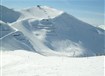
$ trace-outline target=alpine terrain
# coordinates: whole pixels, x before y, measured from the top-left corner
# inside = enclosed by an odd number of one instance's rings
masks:
[[[73,16],[63,11],[58,10],[48,6],[42,6],[38,5],[30,8],[26,8],[18,11],[4,6],[0,5],[0,17],[1,15],[0,22],[0,72],[1,76],[104,76],[104,63],[105,47],[104,42],[105,44],[105,30],[98,27],[96,27],[80,20]]]

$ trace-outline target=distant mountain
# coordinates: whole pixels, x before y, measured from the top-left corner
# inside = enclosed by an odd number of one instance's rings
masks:
[[[4,21],[5,22],[10,22],[10,23],[14,22],[19,18],[20,14],[20,13],[12,9],[10,9],[4,6],[0,5],[0,16],[1,16],[0,20]]]
[[[89,24],[79,20],[73,16],[66,13],[67,12],[60,11],[50,7],[44,6],[37,6],[35,7],[34,7],[18,11],[19,15],[20,14],[18,19],[10,24],[13,27],[17,29],[24,34],[26,38],[30,41],[30,46],[31,44],[36,51],[36,52],[45,55],[54,55],[71,56],[89,56],[100,55],[105,54],[104,49],[105,51],[104,40],[104,34],[101,34],[104,33],[104,30],[97,28]],[[6,21],[4,20],[3,20],[4,22]],[[101,33],[99,33],[100,31]],[[5,14],[6,16],[6,13]],[[11,18],[12,20],[12,17]]]

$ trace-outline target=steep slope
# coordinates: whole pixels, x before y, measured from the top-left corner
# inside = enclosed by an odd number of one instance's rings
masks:
[[[1,21],[0,22],[0,46],[1,50],[8,50],[12,51],[21,49],[25,50],[34,51],[34,49],[32,45],[30,43],[27,37],[23,35],[23,33],[19,31],[17,31],[5,23]]]
[[[100,30],[101,32],[105,32],[104,31],[94,27],[93,26],[83,22],[77,19],[72,16],[69,15],[65,13],[60,16],[55,18],[53,22],[55,22],[54,25],[55,25],[55,29],[59,38],[60,39],[58,39],[55,41],[61,42],[63,40],[71,40],[69,41],[74,42],[80,45],[85,48],[85,52],[90,52],[90,51],[94,53],[95,54],[104,54],[104,48],[105,50],[104,45],[104,35],[99,33],[97,30]],[[55,37],[50,41],[52,41],[57,37]],[[49,37],[49,41],[50,39],[52,37]],[[60,47],[59,43],[58,46],[59,47]]]
[[[5,22],[11,22],[9,23],[14,22],[20,17],[20,13],[12,9],[10,9],[4,6],[0,5],[0,20],[4,21]]]
[[[33,48],[39,48],[35,51],[42,53],[44,52],[44,54],[49,51],[49,52],[54,51],[62,54],[67,54],[67,56],[89,56],[105,54],[104,51],[104,34],[100,34],[98,31],[98,30],[103,33],[104,33],[104,30],[99,29],[79,20],[72,16],[66,13],[59,11],[55,11],[54,13],[54,17],[52,14],[48,14],[50,10],[51,12],[55,10],[49,7],[45,7],[44,6],[40,7],[39,9],[39,7],[27,9],[29,11],[25,11],[24,12],[23,14],[27,15],[25,14],[28,12],[31,16],[33,13],[33,17],[28,15],[27,16],[29,17],[24,16],[23,19],[23,20],[18,21],[12,24],[11,25],[21,31],[33,41],[33,42],[37,42],[34,45],[38,46]],[[32,39],[29,37],[33,37],[33,39]],[[35,36],[32,36],[33,34]],[[31,33],[32,35],[30,35]],[[47,8],[49,9],[46,9]],[[38,14],[40,15],[37,15]],[[30,34],[29,33],[30,31]]]

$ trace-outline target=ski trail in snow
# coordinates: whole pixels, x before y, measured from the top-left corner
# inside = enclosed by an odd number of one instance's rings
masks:
[[[54,24],[54,22],[53,22],[51,17],[44,8],[40,6],[39,9],[41,9],[45,14],[45,16],[46,14],[48,18],[52,24],[48,25],[51,26],[52,28],[52,25],[55,29]],[[39,20],[39,24],[41,24],[40,22]],[[55,30],[54,33],[56,34]],[[43,25],[44,24],[42,24],[42,25]]]
[[[36,51],[37,52],[41,54],[46,54],[51,55],[49,54],[54,55],[56,54],[52,51],[52,50],[47,47],[36,38],[33,33],[26,28],[24,24],[26,22],[24,21],[22,22],[21,23],[14,26],[15,27],[19,30],[23,32],[23,34],[29,38],[31,43]],[[41,48],[39,48],[40,45]],[[24,26],[23,27],[23,25],[24,25]]]
[[[14,31],[0,38],[1,39],[2,39],[16,32],[17,31]]]

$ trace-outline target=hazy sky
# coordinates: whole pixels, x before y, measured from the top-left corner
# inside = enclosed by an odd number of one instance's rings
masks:
[[[56,8],[57,9],[59,9],[65,11],[74,16],[88,23],[95,25],[100,25],[104,24],[104,17],[105,17],[104,13],[105,15],[104,11],[105,13],[104,4],[105,0],[1,0],[1,4],[11,8],[19,9],[24,8],[30,7],[38,5],[44,5]]]

